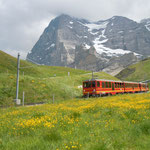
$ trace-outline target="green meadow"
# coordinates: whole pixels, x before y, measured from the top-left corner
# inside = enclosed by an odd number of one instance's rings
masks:
[[[150,93],[145,93],[143,94],[132,94],[120,95],[108,97],[95,98],[83,99],[73,99],[65,101],[55,104],[47,104],[36,106],[14,107],[0,110],[0,149],[3,150],[72,150],[141,150],[149,150],[150,144]]]

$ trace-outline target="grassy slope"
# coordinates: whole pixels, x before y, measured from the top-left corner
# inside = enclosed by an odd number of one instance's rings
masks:
[[[56,75],[57,76],[63,76],[67,75],[68,72],[71,72],[72,75],[78,74],[88,73],[88,71],[81,70],[77,70],[70,68],[61,67],[51,66],[39,66],[23,60],[21,60],[20,63],[20,67],[25,67],[32,66],[28,68],[21,68],[20,70],[20,74],[23,75],[23,71],[25,75],[35,77],[43,77],[41,78],[48,77],[53,77],[55,73]],[[17,59],[1,51],[0,52],[0,73],[15,74],[16,74],[17,70]]]
[[[123,70],[117,75],[115,76],[118,78],[122,80],[133,81],[141,81],[150,80],[150,58],[148,59],[146,59],[138,63],[132,65]]]
[[[123,149],[138,150],[149,150],[150,146],[150,93],[145,93],[143,94],[132,94],[120,95],[108,97],[97,98],[83,99],[85,100],[76,99],[61,103],[57,104],[48,104],[39,106],[23,107],[4,109],[0,110],[0,149],[5,150],[26,150],[24,149],[33,150],[74,150],[119,150]]]
[[[82,89],[77,87],[81,85],[82,85],[82,81],[91,78],[91,74],[87,74],[90,72],[88,71],[80,70],[71,68],[48,66],[41,66],[35,65],[26,61],[21,60],[20,65],[22,67],[31,66],[33,67],[22,69],[24,68],[20,69],[19,95],[19,98],[22,99],[22,94],[24,90],[25,94],[25,103],[42,102],[52,102],[52,97],[54,93],[55,96],[55,101],[68,99],[70,98],[82,96]],[[13,99],[15,98],[16,84],[16,73],[17,59],[1,51],[0,52],[0,105],[12,105],[13,103]],[[102,72],[98,73],[94,73],[96,74],[98,78],[105,79],[111,79],[116,80],[116,78]],[[70,72],[70,76],[68,76],[68,72]],[[54,77],[54,74],[56,74],[56,77]],[[24,71],[24,75],[23,77],[23,73]]]

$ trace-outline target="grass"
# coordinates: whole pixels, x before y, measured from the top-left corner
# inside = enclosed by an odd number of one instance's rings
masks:
[[[141,81],[150,80],[150,58],[146,59],[130,66],[123,70],[117,75],[115,76],[118,78],[122,80],[131,81]]]
[[[69,150],[73,149],[80,150],[118,150],[122,149],[143,150],[148,150],[150,146],[150,93],[146,93],[142,94],[130,94],[99,98],[79,99],[72,99],[64,102],[60,102],[56,104],[46,104],[38,106],[22,107],[3,109],[0,110],[1,115],[0,116],[0,149],[5,150],[5,149],[10,150],[22,150],[26,149],[31,150],[38,150],[36,149],[45,150]]]
[[[40,66],[21,60],[20,65],[21,69],[20,67],[19,89],[19,99],[22,99],[23,91],[25,92],[25,103],[34,103],[41,102],[52,103],[52,98],[54,94],[55,96],[55,102],[57,102],[82,96],[82,88],[78,88],[78,86],[81,86],[83,80],[91,79],[91,72],[89,71],[82,70],[64,67],[48,66]],[[14,101],[16,92],[16,87],[17,59],[1,51],[0,52],[0,106],[10,106],[14,105]],[[99,78],[104,79],[118,80],[118,79],[107,74],[103,72],[93,74],[95,75]],[[28,66],[32,66],[28,68],[22,68]],[[69,71],[70,75],[68,77],[68,73]]]

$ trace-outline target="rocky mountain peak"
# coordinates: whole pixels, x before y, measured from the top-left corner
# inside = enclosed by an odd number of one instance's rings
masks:
[[[34,46],[30,53],[28,53],[27,58],[41,64],[59,66],[64,66],[75,67],[84,69],[88,69],[97,71],[102,70],[109,70],[105,68],[112,68],[112,62],[116,64],[115,66],[123,68],[127,65],[136,61],[130,61],[125,58],[129,58],[129,55],[137,61],[143,55],[145,56],[150,55],[149,47],[150,49],[150,34],[147,28],[148,28],[147,24],[139,23],[125,17],[119,16],[115,16],[111,18],[106,20],[102,20],[95,22],[91,22],[84,19],[80,19],[64,14],[62,14],[51,21],[48,27],[44,31],[40,38]],[[120,58],[129,62],[124,64],[120,63]],[[137,59],[132,56],[134,55]]]

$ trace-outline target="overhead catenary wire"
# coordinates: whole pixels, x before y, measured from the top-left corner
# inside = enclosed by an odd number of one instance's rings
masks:
[[[19,69],[34,68],[35,67],[43,66],[43,64],[40,64],[28,58],[25,59],[28,60],[32,63],[35,64],[35,65],[31,65],[31,66],[19,67]],[[41,77],[37,79],[40,79],[40,80],[46,80],[46,79],[50,79],[50,78],[61,78],[61,76],[58,77],[53,77],[53,76],[52,77],[44,77],[44,78],[41,78]],[[86,73],[82,75],[88,75],[88,74],[92,74],[92,73]],[[93,73],[97,73],[97,72],[93,72]],[[38,65],[36,66],[36,65]]]
[[[19,67],[20,69],[29,68],[41,66],[43,64],[40,64],[36,62],[33,61],[33,60],[26,58],[26,60],[28,60],[34,64],[38,65],[39,66],[31,65],[32,66]]]
[[[41,64],[40,64],[28,58],[25,59],[28,60],[33,63],[39,65],[43,65]]]

